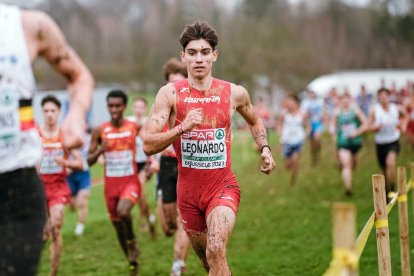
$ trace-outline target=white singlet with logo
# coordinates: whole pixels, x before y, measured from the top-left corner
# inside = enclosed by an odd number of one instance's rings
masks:
[[[226,137],[225,128],[218,128],[212,129],[193,130],[188,133],[184,133],[181,137],[181,145],[182,167],[197,169],[217,169],[226,167],[227,159],[227,152],[225,138]]]
[[[42,154],[42,148],[39,136],[35,128],[25,131],[21,131],[19,108],[19,100],[31,100],[36,90],[35,80],[33,74],[29,55],[25,40],[22,24],[21,13],[17,7],[0,4],[0,112],[0,173],[3,173],[26,167],[32,167],[40,162]]]
[[[390,111],[386,112],[379,103],[375,107],[375,125],[382,125],[381,129],[375,134],[375,142],[378,144],[386,144],[394,142],[398,140],[400,136],[400,132],[397,127],[399,123],[399,113],[398,109],[396,105],[390,102],[389,110]]]
[[[134,174],[133,161],[133,154],[131,150],[126,150],[122,151],[113,151],[105,152],[105,162],[106,176],[111,177],[120,177],[129,176]]]
[[[64,152],[62,148],[62,146],[60,142],[56,142],[54,143],[50,143],[44,144],[44,148],[43,155],[40,168],[40,174],[57,174],[63,172],[64,168],[58,164],[55,160],[56,157],[64,158]]]
[[[289,113],[285,113],[281,137],[281,143],[286,144],[292,145],[296,145],[302,143],[303,143],[304,140],[306,135],[305,132],[303,124],[304,123],[303,114],[298,112],[295,116]]]

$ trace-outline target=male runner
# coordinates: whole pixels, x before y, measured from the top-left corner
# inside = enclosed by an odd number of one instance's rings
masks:
[[[104,155],[105,176],[104,183],[105,200],[111,221],[117,233],[118,239],[123,251],[129,262],[129,267],[131,275],[136,275],[138,271],[138,263],[137,261],[138,253],[131,216],[131,210],[140,197],[140,185],[137,174],[137,167],[134,160],[135,152],[135,138],[137,134],[137,128],[135,123],[128,120],[124,119],[123,114],[127,105],[127,95],[121,90],[111,90],[107,96],[107,105],[111,120],[102,124],[93,130],[91,143],[88,160],[89,165],[94,164],[100,155]]]
[[[34,125],[32,106],[32,99],[36,90],[36,85],[31,66],[37,57],[42,56],[49,62],[58,73],[66,78],[71,96],[71,108],[61,129],[65,147],[70,148],[80,146],[82,142],[85,115],[90,105],[93,86],[93,79],[89,71],[76,54],[69,46],[60,30],[54,21],[47,15],[38,11],[20,10],[16,7],[0,4],[0,164],[0,242],[2,249],[0,253],[0,274],[32,275],[36,273],[42,246],[43,229],[46,221],[45,199],[43,186],[35,169],[35,165],[40,162],[42,151],[39,136]]]
[[[175,234],[175,240],[173,248],[173,255],[174,259],[171,270],[171,276],[178,276],[186,270],[186,260],[190,243],[183,228],[177,204],[177,179],[178,175],[176,154],[172,145],[170,145],[161,153],[160,162],[160,170],[158,174],[157,196],[158,210],[159,215],[162,228],[166,236],[171,236]],[[171,58],[163,65],[164,77],[166,82],[171,83],[188,78],[187,69],[184,63],[180,62],[175,58]],[[167,124],[163,131],[168,131],[168,124]]]
[[[300,103],[298,98],[295,94],[290,94],[285,98],[284,103],[286,110],[280,115],[278,126],[278,132],[280,136],[280,141],[283,146],[283,151],[286,168],[291,171],[290,186],[294,186],[296,182],[299,166],[300,154],[305,141],[306,133],[310,131],[310,127],[305,114],[300,109]]]
[[[177,194],[178,204],[184,227],[192,245],[207,271],[212,275],[231,275],[226,258],[226,246],[235,224],[240,195],[240,191],[235,177],[231,170],[230,145],[230,133],[231,117],[237,110],[249,124],[254,138],[261,148],[263,163],[261,171],[270,174],[275,166],[267,141],[266,131],[261,120],[255,113],[248,92],[242,87],[211,77],[212,64],[217,60],[218,53],[216,47],[218,40],[216,32],[208,23],[197,21],[186,26],[180,37],[180,42],[183,49],[180,53],[181,59],[187,66],[188,78],[162,87],[157,94],[153,111],[148,122],[143,136],[144,150],[147,154],[154,154],[163,150],[173,143],[178,158],[178,187]],[[163,128],[168,122],[170,129],[163,133]]]
[[[140,211],[140,215],[141,219],[147,220],[151,237],[152,239],[156,239],[155,215],[150,213],[150,208],[146,196],[144,188],[146,182],[149,180],[153,173],[157,172],[160,169],[154,165],[159,165],[158,162],[153,163],[154,156],[147,157],[143,150],[143,144],[142,140],[140,136],[140,131],[138,134],[135,139],[136,139],[135,161],[137,164],[138,172],[138,176],[141,186],[141,192],[140,198],[138,202]],[[134,116],[127,117],[127,119],[133,121],[137,126],[137,128],[141,130],[141,128],[147,120],[147,100],[142,97],[138,97],[134,99],[132,108],[133,110]],[[143,224],[144,228],[147,225]]]
[[[358,105],[352,105],[352,96],[348,93],[338,96],[339,103],[339,107],[335,109],[330,123],[330,131],[331,135],[336,137],[336,141],[337,155],[341,169],[341,173],[345,191],[345,195],[352,196],[352,172],[357,168],[358,153],[362,146],[363,140],[362,135],[366,129],[367,125],[367,121],[363,112]]]
[[[80,170],[74,170],[70,172],[67,178],[71,192],[71,196],[70,203],[72,210],[77,210],[78,216],[78,220],[74,232],[76,236],[82,236],[84,232],[85,226],[85,222],[88,211],[88,200],[90,192],[91,182],[90,168],[87,161],[91,138],[91,130],[92,129],[88,128],[85,133],[85,141],[84,145],[80,149],[80,153],[82,158],[83,164],[83,168]]]
[[[306,115],[310,123],[311,129],[309,136],[311,144],[310,143],[311,157],[311,161],[312,165],[317,165],[320,159],[321,143],[322,133],[324,128],[323,125],[324,116],[323,111],[323,103],[322,99],[318,98],[317,94],[313,91],[308,91],[307,98],[302,102],[301,109]]]
[[[386,178],[386,185],[387,203],[393,198],[395,189],[395,170],[396,162],[400,149],[400,145],[399,141],[401,133],[405,133],[407,125],[406,112],[402,106],[395,104],[391,102],[391,91],[385,88],[380,88],[377,93],[378,102],[370,111],[368,122],[368,129],[375,132],[375,138],[377,157],[378,162]]]
[[[39,174],[43,183],[45,188],[49,220],[45,228],[45,238],[52,237],[50,249],[51,263],[51,270],[50,275],[57,275],[63,244],[61,230],[64,218],[64,206],[69,203],[70,197],[70,192],[69,187],[66,181],[66,169],[79,170],[83,169],[83,163],[80,154],[78,150],[66,150],[63,146],[63,140],[58,123],[61,105],[60,101],[55,96],[49,95],[43,98],[41,103],[44,119],[44,124],[37,129],[42,140],[43,148],[43,155],[39,170]],[[73,159],[68,159],[69,153]]]

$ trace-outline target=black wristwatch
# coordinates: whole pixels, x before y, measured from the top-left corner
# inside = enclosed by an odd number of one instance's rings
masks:
[[[268,148],[271,153],[271,149],[269,145],[264,145],[261,147],[261,151],[259,152],[263,153],[263,149],[266,148]]]

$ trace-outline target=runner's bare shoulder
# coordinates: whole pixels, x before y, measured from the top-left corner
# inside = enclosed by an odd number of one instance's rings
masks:
[[[250,104],[250,99],[248,91],[242,86],[231,83],[231,95],[233,102],[236,106],[237,107],[248,104]]]
[[[45,34],[45,32],[52,24],[52,26],[56,24],[50,16],[45,13],[41,11],[35,10],[29,10],[21,9],[21,14],[23,26],[24,30],[28,32],[31,36],[35,37],[39,41],[43,39]]]
[[[173,84],[171,83],[169,83],[160,88],[157,94],[156,99],[155,106],[160,105],[171,107],[173,107],[175,105],[176,99],[176,90]]]

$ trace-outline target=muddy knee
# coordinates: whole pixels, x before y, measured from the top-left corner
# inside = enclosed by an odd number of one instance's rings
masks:
[[[225,260],[226,247],[224,243],[220,242],[216,242],[218,243],[214,243],[207,246],[206,252],[207,260],[210,265],[213,263],[220,262]]]

